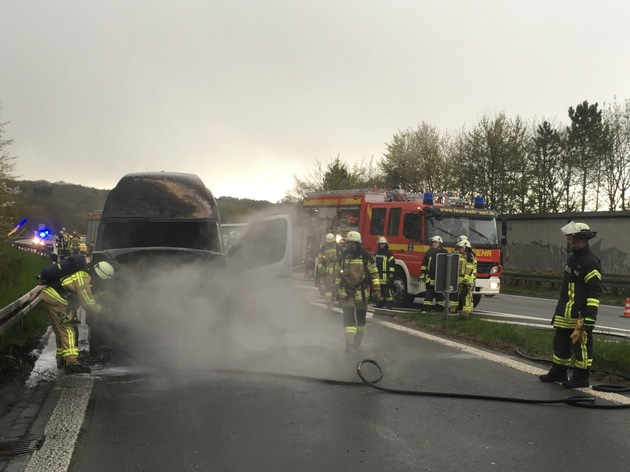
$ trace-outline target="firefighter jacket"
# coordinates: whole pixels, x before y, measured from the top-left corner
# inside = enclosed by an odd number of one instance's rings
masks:
[[[91,288],[91,279],[88,273],[82,270],[78,271],[63,278],[57,283],[45,286],[42,290],[46,302],[51,302],[66,306],[70,305],[69,310],[78,307],[79,305],[94,313],[100,313],[103,309],[102,305],[98,304]]]
[[[588,245],[578,251],[574,249],[572,254],[568,258],[561,287],[560,295],[553,320],[553,326],[559,328],[575,328],[578,317],[589,318],[595,321],[598,313],[599,299],[602,290],[601,277],[601,264],[599,260],[592,252]]]
[[[337,242],[332,242],[330,243],[324,243],[320,248],[318,256],[317,267],[319,272],[323,274],[334,274],[335,265],[339,256]]]
[[[395,268],[395,263],[393,253],[389,250],[388,245],[385,245],[384,248],[379,247],[376,252],[374,256],[376,266],[378,271],[380,283],[383,284],[387,284],[389,280],[394,276]]]
[[[421,267],[421,278],[426,284],[431,285],[435,285],[436,274],[436,270],[437,254],[446,254],[449,252],[441,245],[437,248],[430,247],[424,256]]]
[[[345,250],[339,256],[336,273],[335,284],[339,298],[342,300],[353,296],[355,301],[367,302],[369,299],[371,285],[372,291],[380,291],[380,285],[378,271],[373,257],[368,253],[363,248],[358,256],[353,256]]]
[[[459,253],[459,268],[458,283],[460,284],[464,283],[472,287],[474,284],[476,274],[477,266],[477,261],[475,256],[472,250],[468,249],[463,253]]]

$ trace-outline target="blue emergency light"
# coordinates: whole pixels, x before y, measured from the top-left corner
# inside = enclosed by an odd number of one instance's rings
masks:
[[[423,196],[423,204],[429,205],[433,205],[434,204],[433,199],[433,194],[430,192],[426,192]]]
[[[474,200],[474,208],[485,208],[485,205],[484,198],[480,196],[476,196]]]
[[[38,231],[38,235],[41,239],[45,239],[49,236],[50,232],[48,229],[42,229]]]

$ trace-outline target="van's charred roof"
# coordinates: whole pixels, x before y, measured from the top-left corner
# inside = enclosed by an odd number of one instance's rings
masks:
[[[182,173],[156,172],[134,173],[123,176],[114,189],[109,192],[103,212],[103,218],[144,218],[167,219],[219,219],[216,200],[197,175]]]

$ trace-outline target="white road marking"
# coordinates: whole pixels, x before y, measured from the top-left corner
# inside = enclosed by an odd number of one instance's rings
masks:
[[[41,448],[32,454],[24,472],[67,472],[78,435],[83,421],[94,383],[93,377],[84,375],[75,375],[61,378],[58,382],[62,388],[62,392],[51,417],[46,426],[44,433],[46,438]]]

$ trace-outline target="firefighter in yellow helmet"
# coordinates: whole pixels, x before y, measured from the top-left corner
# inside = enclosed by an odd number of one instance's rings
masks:
[[[470,243],[467,238],[459,241],[456,246],[459,254],[458,297],[457,311],[461,311],[464,315],[468,316],[472,313],[474,305],[472,295],[476,276],[477,262]]]
[[[66,374],[83,373],[89,373],[91,369],[80,364],[78,358],[79,354],[76,339],[77,332],[73,319],[72,310],[80,306],[94,313],[99,313],[103,312],[103,306],[97,302],[91,287],[91,278],[86,269],[80,269],[55,281],[46,284],[38,296],[47,310],[56,339],[57,347],[57,367],[65,367]],[[93,265],[92,269],[100,279],[112,279],[114,272],[113,266],[107,262],[103,261]]]
[[[368,303],[370,296],[370,289],[377,300],[381,300],[380,285],[378,271],[373,257],[363,249],[361,234],[356,231],[349,231],[345,239],[345,248],[339,257],[336,273],[335,286],[336,294],[340,302],[343,313],[346,352],[353,352],[359,349],[366,329],[366,319]]]
[[[600,260],[591,251],[588,241],[598,235],[586,224],[572,221],[560,229],[567,239],[567,245],[571,252],[566,263],[559,298],[552,321],[555,330],[553,344],[553,363],[549,372],[539,377],[542,382],[562,382],[562,386],[569,388],[589,387],[589,369],[593,360],[593,331],[598,313],[599,301],[602,289]],[[566,373],[573,357],[574,363],[573,374],[569,380]]]
[[[391,283],[393,279],[395,271],[395,262],[392,251],[389,248],[388,241],[384,236],[380,236],[377,240],[377,249],[374,255],[375,261],[379,276],[380,288],[383,300],[377,300],[376,307],[380,308],[384,307],[384,302],[388,308],[392,308],[393,299],[393,295]]]
[[[338,246],[335,237],[334,233],[327,233],[324,242],[320,247],[317,260],[317,269],[320,276],[321,284],[323,284],[323,294],[329,301],[332,300],[332,295],[335,278],[335,268],[339,254]]]
[[[421,278],[425,285],[425,295],[423,305],[423,311],[444,311],[444,295],[435,291],[436,271],[437,254],[445,254],[449,252],[443,246],[443,239],[437,235],[431,238],[431,246],[424,256],[421,267]],[[433,303],[435,299],[435,306]]]

